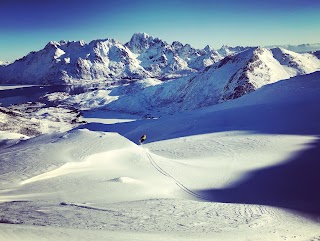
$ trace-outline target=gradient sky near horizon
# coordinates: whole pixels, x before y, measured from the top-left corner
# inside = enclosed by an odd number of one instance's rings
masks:
[[[87,42],[96,39],[114,38],[123,43],[128,42],[134,32],[145,32],[152,36],[160,38],[170,43],[176,39],[184,44],[188,43],[197,48],[203,48],[208,44],[215,48],[219,48],[224,44],[232,46],[240,45],[247,46],[286,44],[320,43],[320,0],[186,0],[92,0],[88,1],[56,0],[0,0],[0,61],[12,61],[25,55],[32,51],[41,50],[50,40],[83,40]]]

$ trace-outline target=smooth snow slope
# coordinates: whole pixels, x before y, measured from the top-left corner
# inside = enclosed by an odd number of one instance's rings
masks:
[[[252,170],[295,160],[300,158],[298,154],[300,150],[309,149],[313,153],[318,151],[318,137],[320,133],[320,110],[316,106],[320,99],[319,95],[320,87],[320,71],[312,74],[296,77],[263,87],[256,92],[233,101],[210,107],[197,111],[187,112],[155,120],[143,120],[134,122],[109,125],[94,123],[86,125],[87,129],[103,131],[115,131],[136,142],[142,133],[147,133],[149,146],[152,150],[169,157],[198,158],[200,155],[212,160],[205,165],[210,165],[215,162],[220,165],[226,164],[223,160],[227,159],[235,163],[246,172],[253,166]],[[320,213],[319,207],[315,204],[320,201],[320,196],[311,189],[313,201],[304,207],[304,201],[308,201],[310,195],[304,195],[301,199],[301,203],[291,203],[288,207],[312,210]],[[310,178],[305,182],[312,184],[320,181],[311,171]],[[314,160],[315,154],[311,154],[310,166],[318,169],[318,164]],[[193,180],[191,185],[197,189],[203,189]],[[235,181],[232,176],[230,181],[219,183],[219,185],[231,184],[230,182]],[[263,202],[272,203],[275,201],[267,198]],[[301,190],[306,188],[301,179]],[[209,195],[210,200],[219,200]],[[299,166],[304,169],[308,170],[308,166]],[[286,206],[282,202],[277,205]],[[223,201],[229,201],[223,196]],[[200,163],[198,159],[193,163]],[[244,200],[250,203],[251,200]]]
[[[311,219],[304,218],[319,213],[320,198],[317,189],[319,164],[317,157],[319,153],[320,113],[319,107],[320,72],[297,77],[266,86],[255,92],[235,100],[200,110],[187,112],[162,118],[109,124],[103,117],[103,113],[91,111],[86,114],[91,119],[97,114],[93,122],[66,133],[40,136],[0,150],[1,170],[0,175],[1,223],[12,223],[0,225],[0,239],[25,240],[48,240],[52,237],[65,241],[71,235],[83,240],[107,238],[114,240],[189,240],[315,240],[320,237],[318,216]],[[143,133],[147,134],[146,144],[139,146],[135,144]],[[25,225],[33,225],[30,232]],[[99,229],[103,231],[91,232]]]

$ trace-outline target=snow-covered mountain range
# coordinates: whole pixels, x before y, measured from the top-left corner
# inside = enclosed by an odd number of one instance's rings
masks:
[[[118,41],[110,39],[104,40],[96,40],[87,44],[81,41],[71,42],[59,41],[61,42],[51,42],[46,45],[45,48],[37,52],[32,52],[23,58],[16,61],[13,64],[0,68],[0,81],[6,83],[48,83],[52,84],[73,83],[80,83],[76,80],[102,80],[113,77],[120,78],[142,78],[150,75],[140,66],[138,61],[128,48],[124,46]]]
[[[299,53],[303,53],[315,51],[320,50],[320,43],[317,43],[313,44],[309,44],[291,45],[290,44],[284,45],[274,45],[266,46],[266,48],[278,48],[276,47],[284,48],[288,50],[293,51]]]
[[[157,77],[168,77],[178,75],[182,75],[198,71],[222,59],[224,57],[208,45],[203,50],[193,48],[188,44],[184,45],[178,41],[174,41],[171,45],[158,38],[155,38],[144,33],[139,33],[133,35],[130,41],[126,45],[133,53],[137,55],[137,59],[139,60],[142,67],[152,74],[150,76]]]
[[[105,107],[113,110],[134,113],[152,114],[156,112],[171,113],[178,111],[195,109],[215,104],[240,97],[270,83],[295,76],[314,72],[320,69],[320,61],[318,52],[300,54],[281,48],[241,47],[233,47],[223,46],[219,51],[207,46],[203,49],[196,49],[187,44],[183,44],[176,41],[171,44],[143,33],[135,33],[127,44],[123,44],[113,39],[95,40],[88,43],[81,41],[68,42],[64,41],[56,42],[49,42],[41,51],[33,52],[9,65],[0,66],[0,83],[41,84],[82,84],[87,83],[114,84],[109,91],[92,92],[75,97],[68,98],[63,94],[63,101],[68,101],[68,104],[83,104],[87,107],[92,108],[92,102],[97,107]],[[124,79],[132,84],[119,86],[113,83]],[[51,99],[58,99],[62,96],[50,96]]]
[[[320,68],[320,60],[311,54],[300,54],[279,48],[271,49],[256,47],[252,47],[240,53],[226,57],[222,60],[196,73],[177,79],[169,81],[161,81],[151,78],[143,79],[127,85],[115,86],[111,87],[107,90],[98,90],[88,93],[68,97],[64,95],[63,98],[54,93],[47,97],[53,100],[61,100],[63,104],[73,105],[77,108],[85,109],[96,107],[103,107],[115,111],[156,116],[164,114],[169,114],[186,110],[192,110],[237,98],[254,91],[265,85],[295,76],[314,72]]]
[[[0,67],[0,83],[42,83],[57,84],[66,83],[75,84],[87,81],[100,81],[117,79],[141,79],[146,77],[169,78],[185,75],[198,71],[222,59],[224,57],[213,49],[208,46],[203,49],[197,49],[193,48],[188,44],[184,45],[176,41],[171,44],[143,33],[135,33],[127,44],[122,44],[116,40],[112,39],[96,40],[92,41],[88,44],[82,41],[71,41],[49,42],[42,50],[30,53],[26,56],[5,67]],[[233,51],[224,50],[224,52],[235,52]]]

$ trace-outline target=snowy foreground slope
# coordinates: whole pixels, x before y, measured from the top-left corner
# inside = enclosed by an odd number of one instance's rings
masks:
[[[0,240],[316,240],[320,238],[320,229],[319,160],[320,109],[316,107],[320,100],[320,72],[296,77],[265,86],[243,97],[210,107],[156,119],[141,119],[129,115],[90,110],[86,111],[83,118],[88,123],[70,131],[40,136],[26,140],[18,140],[16,145],[3,146],[0,150],[1,167],[0,172]],[[149,136],[143,146],[137,145],[139,137],[145,133]]]

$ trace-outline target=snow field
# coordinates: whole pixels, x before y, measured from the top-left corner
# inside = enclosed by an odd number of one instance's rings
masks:
[[[68,240],[59,233],[63,231],[78,236],[74,232],[85,230],[82,234],[84,240],[88,240],[94,230],[98,232],[94,235],[99,237],[103,232],[104,237],[108,237],[114,233],[118,235],[114,240],[122,240],[123,236],[141,238],[137,240],[144,240],[144,237],[149,235],[151,239],[160,240],[165,237],[169,240],[185,240],[186,236],[191,240],[210,240],[214,239],[229,240],[246,240],[250,239],[257,240],[307,240],[320,234],[316,230],[319,225],[296,214],[276,208],[254,205],[245,205],[201,202],[186,200],[158,199],[108,204],[72,203],[66,203],[62,204],[46,202],[14,202],[6,204],[3,215],[12,214],[8,219],[13,223],[19,224],[16,230],[19,235],[21,226],[31,228],[37,226],[45,232],[56,230],[60,240]],[[2,225],[0,235],[4,236],[10,232],[10,225]],[[3,204],[0,205],[3,209]]]
[[[318,197],[316,182],[308,183],[303,180],[315,174],[318,167],[314,154],[319,154],[320,113],[315,103],[319,103],[319,72],[290,79],[266,86],[247,96],[215,106],[156,119],[137,119],[133,116],[117,115],[103,111],[87,111],[82,119],[90,123],[67,132],[43,135],[26,140],[22,140],[17,144],[0,149],[1,164],[0,175],[0,240],[69,240],[73,238],[78,240],[101,239],[122,240],[294,240],[319,240],[319,216],[311,215],[318,210],[316,205],[302,213],[301,206],[285,206],[269,188],[268,183],[274,184],[276,188],[288,179],[298,185],[293,190],[305,189],[302,194],[316,201]],[[218,199],[232,187],[236,187],[245,194],[243,202],[224,197],[225,203]],[[284,166],[289,170],[293,170],[294,176],[288,176],[281,168],[276,177],[271,170]],[[264,185],[252,189],[244,184],[251,180]],[[147,133],[147,141],[141,146],[137,145],[140,135]],[[258,199],[259,195],[273,201],[270,205],[265,205],[264,199]],[[260,181],[259,177],[264,175],[268,178],[266,183]],[[300,169],[302,163],[306,169]],[[284,200],[285,204],[292,200]],[[293,179],[296,175],[300,180]]]
[[[25,163],[24,176],[29,170],[28,178],[22,177],[23,181],[19,183],[9,191],[1,192],[2,203],[0,205],[2,219],[18,224],[40,226],[45,225],[43,240],[50,240],[50,232],[62,232],[60,240],[67,240],[67,235],[79,236],[73,228],[87,230],[80,239],[86,240],[90,237],[111,237],[115,236],[114,240],[121,240],[127,237],[155,240],[160,240],[164,236],[168,240],[185,239],[187,233],[190,240],[208,240],[215,238],[222,240],[246,240],[250,238],[262,240],[303,240],[308,237],[316,237],[318,224],[303,218],[299,215],[279,208],[258,205],[230,204],[207,202],[193,194],[198,189],[205,189],[209,187],[223,187],[244,177],[251,170],[280,163],[295,152],[302,150],[316,138],[296,136],[268,135],[234,132],[199,135],[161,141],[144,145],[140,147],[115,133],[102,133],[79,129],[60,136],[52,137],[50,149],[52,153],[60,151],[60,164],[49,159],[46,166],[40,163],[30,169],[30,163]],[[39,238],[38,231],[30,233],[28,229],[19,228],[16,235],[17,241],[29,236],[30,240]],[[11,225],[1,226],[2,237],[12,237]],[[26,150],[32,151],[31,146],[39,146],[36,139],[27,149],[19,147],[24,156],[32,156]],[[42,156],[50,155],[45,149],[36,154]],[[95,234],[92,230],[101,230]],[[257,157],[263,157],[257,162]],[[37,175],[40,169],[43,173]],[[239,236],[240,229],[243,234]]]

